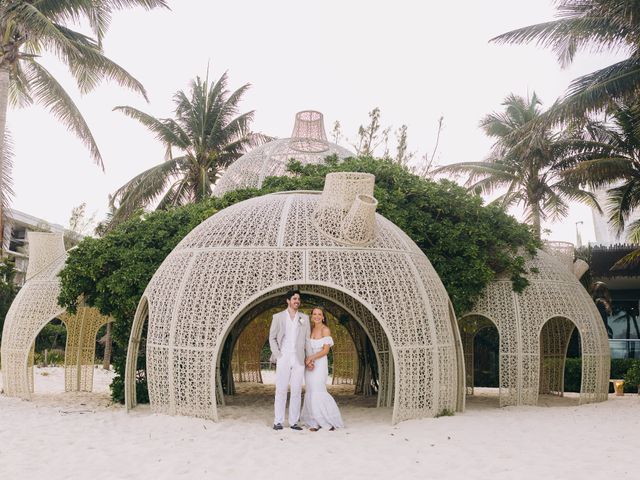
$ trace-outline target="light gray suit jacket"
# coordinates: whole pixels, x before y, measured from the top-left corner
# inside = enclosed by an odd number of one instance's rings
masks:
[[[281,351],[286,330],[286,323],[289,319],[289,313],[285,310],[273,315],[269,336],[269,342],[272,354],[270,360],[272,363],[276,363],[278,359],[281,355]],[[304,364],[305,356],[309,348],[307,340],[310,336],[310,326],[309,317],[303,313],[298,311],[296,320],[299,324],[296,341],[296,355],[301,364]]]

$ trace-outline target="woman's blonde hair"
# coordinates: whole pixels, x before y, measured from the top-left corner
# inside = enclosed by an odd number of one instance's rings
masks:
[[[328,324],[325,312],[323,308],[319,306],[314,306],[311,311],[311,315],[313,315],[313,313],[316,309],[321,311],[323,319],[322,318],[322,323],[326,326],[328,326]]]

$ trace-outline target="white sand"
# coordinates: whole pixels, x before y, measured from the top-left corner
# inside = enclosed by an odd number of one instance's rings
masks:
[[[545,398],[543,402],[554,407],[520,407],[498,408],[494,389],[479,389],[465,413],[451,417],[405,422],[390,426],[390,409],[371,409],[371,401],[349,396],[349,386],[332,389],[341,407],[347,428],[334,432],[296,432],[288,429],[278,432],[271,430],[273,385],[239,384],[240,393],[221,409],[222,422],[151,414],[148,407],[142,405],[128,415],[121,406],[110,404],[107,387],[111,375],[97,368],[95,372],[96,394],[64,394],[62,368],[36,369],[36,393],[31,403],[0,395],[0,479],[198,479],[202,478],[247,479],[278,478],[317,479],[377,478],[466,479],[615,479],[636,477],[640,442],[640,400],[637,395],[611,396],[608,402],[576,407],[574,396],[562,399]]]

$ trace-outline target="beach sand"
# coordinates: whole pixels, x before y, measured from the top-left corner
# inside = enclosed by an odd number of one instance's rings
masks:
[[[605,403],[578,406],[576,395],[541,398],[541,406],[498,408],[497,389],[479,389],[467,400],[467,412],[450,417],[407,421],[391,426],[391,408],[375,408],[375,399],[354,397],[350,386],[330,387],[340,406],[347,427],[336,431],[272,431],[273,384],[238,384],[238,393],[220,409],[221,422],[153,414],[145,404],[128,413],[123,407],[110,401],[108,387],[112,373],[96,367],[93,393],[64,393],[63,368],[36,368],[34,401],[25,401],[0,395],[0,479],[194,479],[209,478],[240,479],[284,478],[325,479],[408,479],[615,479],[635,477],[640,446],[640,399],[638,395],[612,396]]]

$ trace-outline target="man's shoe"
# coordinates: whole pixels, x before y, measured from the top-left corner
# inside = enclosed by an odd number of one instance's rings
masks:
[[[274,430],[282,430],[283,428],[282,424],[280,423],[276,423],[278,424],[274,424],[273,427]]]
[[[296,430],[302,430],[302,427],[296,423],[296,424],[290,426],[291,429]]]

